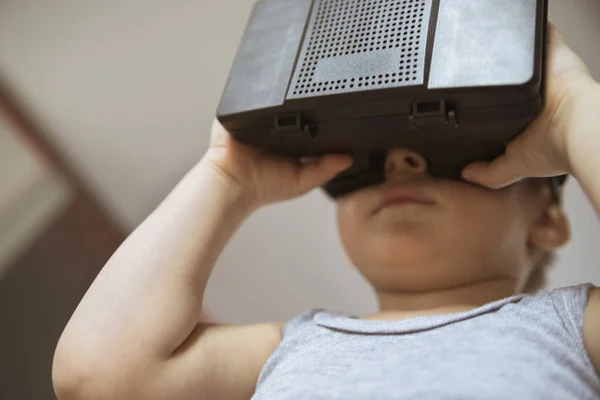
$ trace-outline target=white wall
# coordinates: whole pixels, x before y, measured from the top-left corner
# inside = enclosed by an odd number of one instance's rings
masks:
[[[50,128],[48,137],[83,175],[91,187],[126,229],[131,229],[146,216],[190,166],[200,158],[207,144],[207,132],[251,5],[250,0],[185,0],[169,2],[158,0],[133,1],[101,0],[0,0],[0,73],[15,85],[40,121]],[[375,306],[374,298],[364,283],[350,267],[338,243],[332,205],[318,192],[299,201],[270,208],[253,217],[242,229],[223,254],[209,287],[207,304],[214,314],[225,320],[248,321],[263,319],[281,320],[308,307],[323,306],[361,313],[371,311]],[[564,252],[553,278],[554,286],[590,281],[600,284],[600,268],[596,261],[600,254],[600,226],[589,204],[575,183],[570,183],[567,202],[574,226],[574,243]],[[552,17],[599,78],[600,4],[593,0],[551,0]]]

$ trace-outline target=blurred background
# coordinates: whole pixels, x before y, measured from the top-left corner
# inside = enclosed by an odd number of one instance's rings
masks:
[[[200,159],[208,144],[208,130],[253,1],[249,0],[112,1],[88,0],[0,0],[0,400],[54,399],[50,378],[53,350],[64,325],[100,268],[119,244],[163,198],[185,172]],[[282,321],[310,307],[326,307],[362,315],[375,309],[375,296],[348,263],[337,238],[333,204],[318,191],[296,202],[274,206],[255,215],[240,230],[221,257],[210,282],[205,303],[209,317],[223,322]],[[573,242],[562,254],[552,276],[552,287],[589,282],[600,284],[600,223],[576,181],[569,182],[566,205],[573,222]],[[551,16],[577,52],[585,59],[596,78],[600,78],[600,4],[597,0],[550,0]]]

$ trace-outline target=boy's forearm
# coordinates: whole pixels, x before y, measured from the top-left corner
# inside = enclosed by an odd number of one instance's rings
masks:
[[[126,358],[154,357],[167,359],[184,341],[196,326],[200,315],[204,290],[213,266],[222,250],[232,235],[252,210],[251,204],[245,200],[242,190],[205,162],[201,162],[185,177],[169,196],[131,235],[108,262],[82,301],[63,334],[57,353],[63,344],[69,351],[94,353],[91,358],[107,352],[111,355]]]
[[[571,171],[583,188],[594,205],[596,211],[600,216],[600,84],[590,79],[587,89],[582,91],[582,95],[574,101],[566,126],[567,149]]]

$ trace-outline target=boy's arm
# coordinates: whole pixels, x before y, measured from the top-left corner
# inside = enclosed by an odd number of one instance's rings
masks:
[[[113,256],[101,272],[78,307],[62,336],[56,351],[53,369],[53,379],[58,396],[63,400],[76,399],[248,399],[252,394],[261,368],[281,339],[281,327],[273,324],[239,327],[198,325],[204,290],[214,263],[231,236],[253,209],[243,196],[240,189],[216,170],[201,162],[182,181],[169,196],[127,240]]]
[[[588,308],[586,312],[584,323],[584,341],[589,355],[595,366],[597,372],[600,374],[600,289],[596,288],[591,291],[589,299]]]
[[[216,121],[211,132],[210,148],[202,160],[177,186],[162,204],[140,225],[111,258],[88,291],[69,322],[58,344],[53,365],[53,381],[60,400],[227,399],[247,399],[252,395],[260,370],[281,339],[281,325],[272,324],[238,327],[198,325],[204,291],[214,264],[225,245],[246,217],[254,210],[272,203],[294,199],[330,180],[352,164],[352,157],[343,155],[323,156],[309,163],[273,156],[235,141]]]
[[[567,132],[567,146],[572,173],[578,180],[592,202],[600,217],[600,85],[590,79],[588,88],[582,91],[582,95],[575,99],[572,105],[566,128]],[[584,321],[584,339],[588,353],[600,375],[600,288],[595,288],[591,290],[587,309]]]

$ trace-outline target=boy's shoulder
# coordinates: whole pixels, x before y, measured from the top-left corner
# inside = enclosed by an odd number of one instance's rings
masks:
[[[595,287],[592,283],[588,283],[576,285],[560,287],[551,289],[542,290],[534,294],[524,295],[522,299],[519,303],[520,306],[528,308],[534,307],[550,307],[556,311],[560,316],[573,319],[578,313],[582,316],[586,309],[589,297],[591,292]]]
[[[591,294],[596,288],[593,284],[588,283],[578,285],[555,288],[555,289],[544,290],[532,295],[526,295],[514,306],[515,312],[526,318],[527,321],[536,321],[546,326],[549,324],[556,327],[560,326],[560,330],[565,338],[582,338],[586,312],[588,308],[588,304]]]
[[[569,310],[585,310],[590,294],[596,287],[591,283],[585,283],[583,284],[560,287],[541,291],[535,294],[526,296],[524,299],[525,303],[529,302],[544,301],[551,301],[556,304],[557,307],[566,311]]]
[[[292,333],[304,330],[306,328],[314,323],[315,316],[320,313],[324,313],[328,311],[322,308],[315,308],[313,309],[309,309],[294,317],[286,323],[283,329],[283,336],[287,336]]]

